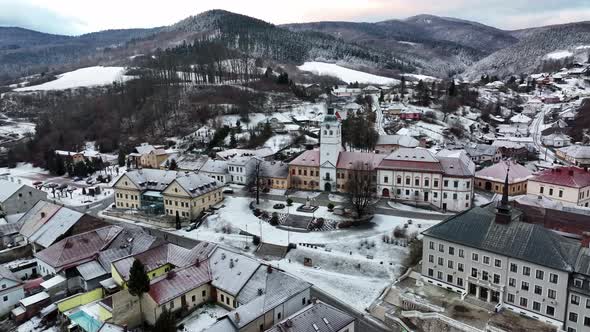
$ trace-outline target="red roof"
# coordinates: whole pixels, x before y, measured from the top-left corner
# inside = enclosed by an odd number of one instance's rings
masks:
[[[535,177],[530,180],[540,182],[551,184],[560,185],[565,187],[582,188],[590,186],[590,172],[580,168],[576,167],[560,167],[558,168],[548,169],[539,173]]]
[[[298,166],[319,167],[320,165],[320,151],[318,150],[307,150],[304,152],[288,164],[291,166]]]
[[[201,286],[211,281],[211,275],[207,261],[199,263],[199,266],[194,265],[181,269],[171,271],[167,273],[167,275],[157,280],[150,285],[149,295],[156,303],[161,304],[165,303],[185,293]]]
[[[376,169],[379,165],[386,156],[385,154],[366,153],[362,152],[356,152],[344,151],[339,154],[337,165],[337,169],[353,169],[359,162],[367,165],[371,167],[368,169]]]

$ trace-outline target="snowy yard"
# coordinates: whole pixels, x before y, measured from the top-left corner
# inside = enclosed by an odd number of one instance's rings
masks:
[[[182,331],[191,332],[201,332],[206,330],[210,327],[216,322],[218,318],[228,313],[227,310],[219,306],[207,304],[192,312],[189,316],[182,320],[180,324],[184,324],[184,327]]]
[[[125,71],[125,67],[109,67],[95,66],[80,69],[62,74],[58,76],[58,79],[39,85],[14,89],[16,91],[61,90],[82,87],[91,87],[95,86],[108,85],[118,81],[124,81],[129,79],[132,77],[124,75]]]

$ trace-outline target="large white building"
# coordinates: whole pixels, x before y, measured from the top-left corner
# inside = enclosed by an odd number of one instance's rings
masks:
[[[569,332],[590,331],[590,253],[587,241],[579,241],[566,238],[540,225],[524,222],[521,211],[510,207],[506,190],[502,202],[474,208],[445,220],[423,232],[422,279],[426,282],[456,292],[492,307],[498,311],[507,309],[519,314],[553,325]]]

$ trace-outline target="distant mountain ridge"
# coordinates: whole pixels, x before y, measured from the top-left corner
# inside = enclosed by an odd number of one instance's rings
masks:
[[[53,35],[15,27],[0,27],[0,81],[54,68],[85,66],[100,64],[127,64],[131,55],[147,53],[203,38],[220,41],[227,47],[259,57],[265,57],[280,62],[300,64],[311,60],[340,62],[352,67],[365,67],[426,74],[441,77],[461,75],[471,78],[483,73],[502,75],[523,73],[535,69],[544,55],[556,50],[569,48],[582,43],[590,44],[590,22],[583,22],[511,31],[506,31],[475,22],[431,15],[419,15],[400,20],[390,20],[374,23],[328,22],[276,25],[254,18],[221,10],[211,10],[182,20],[170,26],[147,29],[126,29],[102,31],[78,36]]]

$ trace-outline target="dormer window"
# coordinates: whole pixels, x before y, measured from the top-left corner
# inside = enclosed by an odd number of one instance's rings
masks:
[[[583,282],[583,280],[581,279],[576,279],[578,278],[574,279],[574,286],[577,288],[582,288]]]

